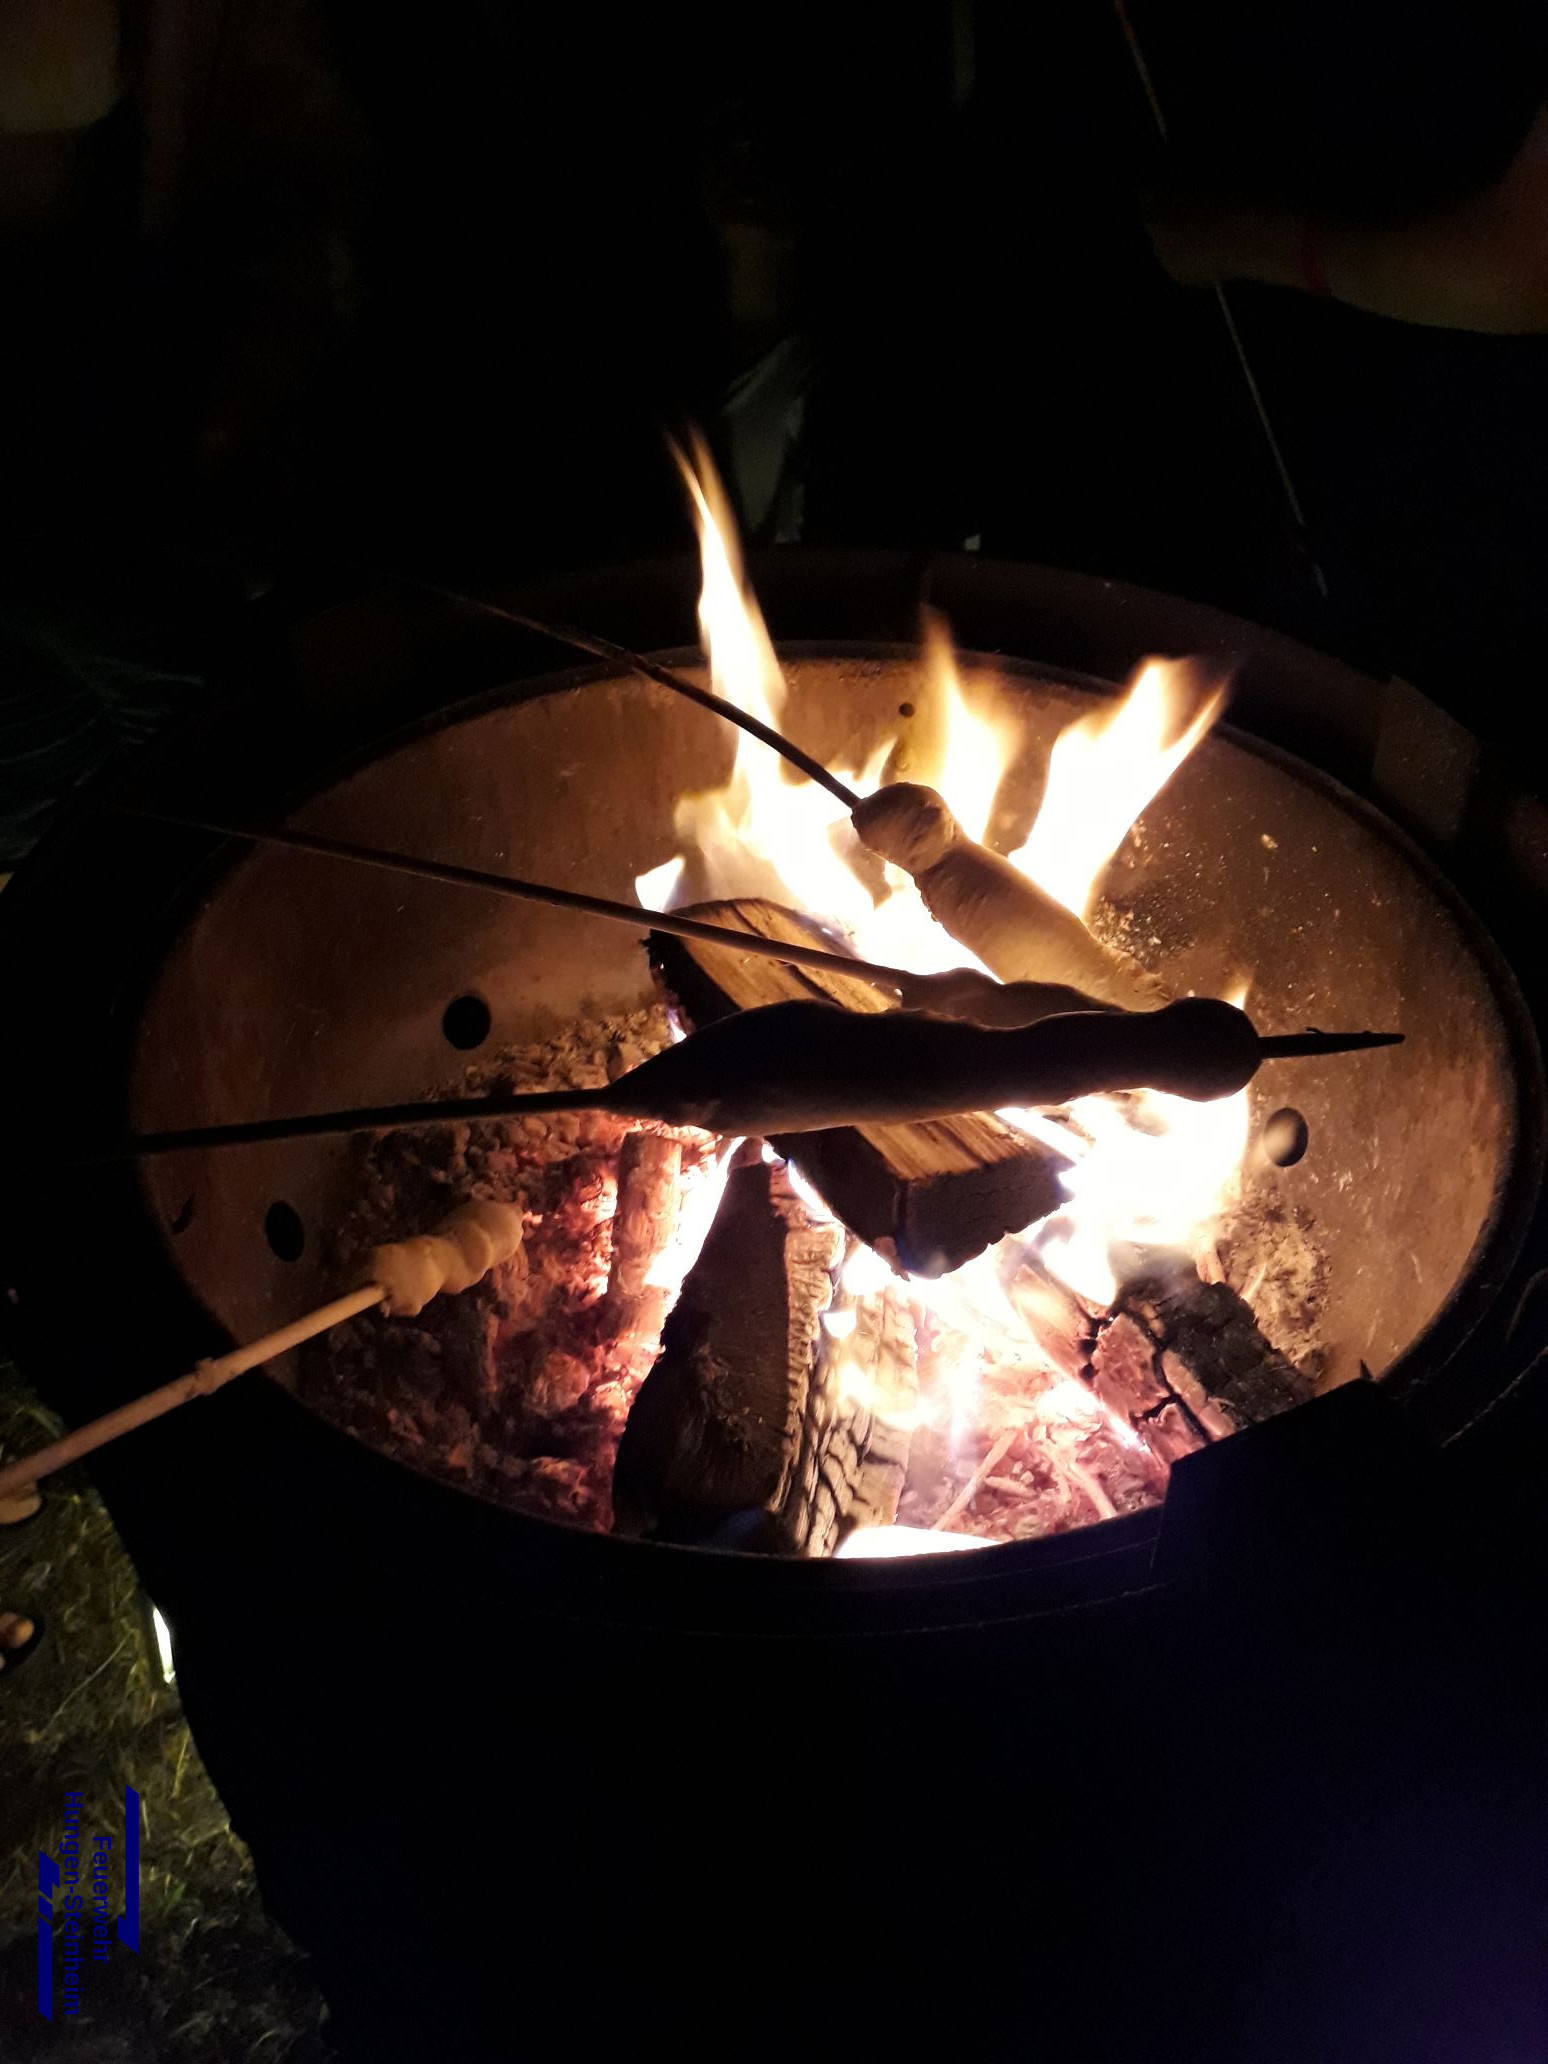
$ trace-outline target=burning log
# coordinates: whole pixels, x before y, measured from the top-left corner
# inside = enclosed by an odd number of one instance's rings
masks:
[[[1224,1282],[1206,1283],[1180,1260],[1126,1282],[1100,1332],[1090,1360],[1096,1392],[1162,1448],[1190,1426],[1210,1440],[1269,1418],[1311,1397],[1315,1385],[1266,1339],[1249,1304]]]
[[[831,1310],[846,1243],[842,1229],[808,1211],[781,1170],[759,1161],[734,1169],[708,1238],[666,1325],[660,1357],[633,1404],[618,1451],[613,1478],[614,1521],[619,1532],[682,1540],[704,1539],[737,1514],[761,1513],[763,1543],[783,1553],[830,1555],[846,1522],[883,1523],[894,1516],[905,1470],[914,1363],[913,1329],[882,1293],[855,1306],[853,1331],[829,1340],[822,1321]]]
[[[912,1312],[899,1290],[884,1286],[843,1309],[854,1314],[854,1329],[826,1346],[803,1419],[803,1444],[782,1509],[783,1524],[803,1555],[831,1556],[842,1533],[853,1527],[889,1525],[895,1520],[908,1473],[917,1385],[917,1347]]]
[[[1058,1366],[1078,1375],[1166,1461],[1309,1399],[1315,1379],[1295,1367],[1264,1335],[1249,1304],[1225,1282],[1205,1283],[1181,1257],[1128,1279],[1108,1311],[1097,1310],[1035,1263],[1024,1263],[1007,1292],[1031,1333]]]
[[[671,1240],[677,1224],[683,1161],[682,1142],[669,1136],[642,1131],[630,1134],[619,1152],[617,1201],[612,1226],[612,1252],[603,1312],[615,1339],[627,1351],[633,1351],[659,1336],[671,1292],[666,1280],[652,1281],[652,1272]]]
[[[910,1272],[931,1275],[950,1271],[1008,1234],[1041,1220],[1063,1200],[1059,1179],[1066,1161],[989,1114],[974,1114],[906,1123],[873,1124],[773,1137],[774,1148],[801,1169],[834,1211],[860,1238],[891,1253]],[[865,1014],[885,1010],[884,1000],[865,982],[653,933],[647,945],[656,974],[694,1026],[713,1024],[737,1012],[782,1000],[822,1000]],[[741,900],[703,906],[697,914],[757,936],[830,943],[815,923],[763,900]]]

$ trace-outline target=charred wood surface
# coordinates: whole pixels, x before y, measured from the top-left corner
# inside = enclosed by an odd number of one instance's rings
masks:
[[[1011,1232],[1033,1224],[1058,1205],[1064,1159],[989,1114],[970,1115],[901,1124],[878,1124],[777,1138],[772,1143],[807,1176],[840,1218],[864,1241],[892,1252],[911,1273],[947,1273]],[[866,1013],[886,1009],[886,1002],[869,983],[821,970],[800,968],[653,933],[648,947],[656,973],[692,1026],[712,1024],[736,1011],[789,999],[817,999]],[[816,924],[769,902],[745,899],[697,906],[692,914],[765,937],[833,947],[835,942]]]
[[[1242,1426],[1259,1422],[1310,1398],[1315,1379],[1295,1366],[1265,1336],[1250,1305],[1225,1283],[1205,1283],[1182,1258],[1127,1281],[1109,1312],[1096,1309],[1034,1263],[1025,1263],[1009,1287],[1011,1299],[1033,1336],[1058,1366],[1092,1384],[1098,1395],[1168,1461]]]
[[[913,1398],[914,1340],[907,1302],[886,1292],[858,1301],[853,1329],[837,1342],[822,1330],[848,1242],[841,1228],[810,1213],[779,1169],[759,1162],[734,1170],[708,1238],[666,1325],[660,1357],[634,1402],[618,1451],[612,1486],[618,1531],[675,1540],[705,1540],[737,1516],[760,1514],[757,1534],[743,1544],[808,1556],[830,1555],[847,1523],[879,1523],[895,1514],[907,1463],[907,1425]]]
[[[1151,1408],[1165,1410],[1174,1400],[1211,1439],[1267,1419],[1309,1398],[1315,1385],[1266,1339],[1250,1306],[1227,1283],[1204,1283],[1192,1268],[1180,1263],[1130,1280],[1121,1291],[1092,1361],[1099,1390],[1113,1357],[1109,1339],[1118,1327],[1132,1327],[1148,1346],[1154,1384],[1162,1394]]]
[[[896,1517],[908,1469],[918,1379],[913,1313],[899,1292],[881,1291],[854,1303],[855,1326],[839,1341],[824,1341],[801,1417],[801,1436],[794,1469],[779,1507],[778,1534],[795,1552],[814,1557],[830,1555],[850,1527],[890,1524]]]

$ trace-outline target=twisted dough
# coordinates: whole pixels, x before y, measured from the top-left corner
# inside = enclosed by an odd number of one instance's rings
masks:
[[[522,1214],[516,1206],[485,1200],[472,1200],[458,1207],[435,1232],[375,1247],[369,1259],[368,1279],[382,1285],[385,1310],[392,1316],[415,1317],[440,1291],[461,1292],[479,1280],[494,1267],[522,1256]]]
[[[1053,899],[1003,857],[969,839],[936,791],[915,783],[897,782],[881,788],[852,811],[852,824],[867,847],[911,874],[931,914],[956,940],[972,949],[1003,981],[1066,985],[1101,1003],[1127,1009],[1149,1009],[1166,1000],[1164,990],[1135,961],[1100,944],[1079,918]]]

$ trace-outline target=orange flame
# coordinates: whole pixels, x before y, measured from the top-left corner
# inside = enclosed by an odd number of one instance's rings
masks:
[[[1067,1114],[1006,1111],[1002,1116],[1071,1155],[1065,1205],[1052,1219],[936,1282],[899,1283],[868,1248],[854,1249],[822,1325],[842,1390],[868,1380],[848,1359],[859,1299],[881,1292],[911,1298],[930,1326],[945,1377],[933,1407],[950,1439],[984,1446],[984,1415],[1000,1409],[984,1382],[996,1368],[1048,1373],[1049,1385],[1035,1404],[1045,1425],[1104,1424],[1128,1445],[1137,1440],[1078,1384],[1051,1381],[1059,1372],[1005,1286],[1029,1251],[1076,1290],[1102,1303],[1112,1299],[1125,1250],[1163,1246],[1195,1251],[1210,1236],[1235,1183],[1247,1140],[1247,1095],[1202,1106],[1148,1092],[1130,1099],[1084,1098]],[[768,895],[847,930],[863,956],[928,973],[973,959],[932,921],[908,876],[889,866],[879,900],[873,861],[863,877],[848,862],[856,847],[842,804],[814,782],[796,778],[764,744],[739,733],[732,773],[723,789],[681,798],[675,820],[680,853],[637,880],[641,901],[659,906],[685,894]],[[1199,693],[1186,664],[1151,659],[1116,706],[1079,719],[1056,740],[1038,820],[1013,862],[1074,913],[1089,920],[1098,906],[1101,876],[1138,817],[1215,722],[1224,697]],[[982,838],[1019,732],[965,689],[944,621],[927,616],[921,670],[910,716],[865,769],[833,769],[863,795],[884,779],[909,779],[937,789],[969,837]],[[745,575],[724,494],[701,445],[681,462],[698,529],[703,576],[698,615],[713,684],[720,694],[778,728],[787,724],[788,688]],[[933,1552],[979,1539],[880,1527],[851,1537],[841,1554]],[[827,1209],[793,1169],[790,1174],[814,1211]],[[687,1239],[708,1222],[696,1208]]]
[[[1078,916],[1089,916],[1103,871],[1145,808],[1212,726],[1224,704],[1224,693],[1218,690],[1198,700],[1188,665],[1153,658],[1144,665],[1126,697],[1112,710],[1102,710],[1079,720],[1061,733],[1052,750],[1044,798],[1029,838],[1012,859],[1032,880]]]

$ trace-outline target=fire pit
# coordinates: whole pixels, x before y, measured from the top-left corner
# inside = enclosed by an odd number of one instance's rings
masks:
[[[1106,874],[1097,926],[1181,991],[1242,982],[1262,1027],[1398,1025],[1407,1043],[1386,1053],[1263,1069],[1236,1139],[1244,1192],[1213,1234],[1217,1267],[1325,1396],[1174,1463],[1165,1502],[1124,1508],[1078,1450],[1082,1414],[1123,1415],[1089,1364],[1017,1395],[1121,1516],[1062,1471],[1059,1511],[991,1551],[879,1560],[731,1554],[598,1533],[601,1509],[538,1518],[448,1442],[417,1468],[374,1427],[375,1449],[274,1383],[251,1377],[99,1456],[97,1480],[176,1641],[179,1681],[200,1746],[281,1921],[309,1949],[358,2054],[423,2056],[462,2032],[471,2055],[499,2055],[510,2015],[536,2000],[620,2045],[698,2015],[709,1982],[761,1999],[795,1922],[831,1944],[778,1967],[778,1991],[802,2031],[852,2019],[903,2056],[922,2016],[950,2009],[981,2040],[1015,2038],[1095,1945],[1120,1945],[1139,2003],[1125,2019],[1107,1977],[1083,1996],[1091,2024],[1180,2052],[1213,1996],[1176,1980],[1202,1944],[1239,1989],[1265,1960],[1280,1972],[1273,2021],[1295,2054],[1343,2054],[1303,1987],[1307,1913],[1348,1952],[1342,2010],[1382,2016],[1384,2055],[1421,2049],[1408,1975],[1436,1950],[1392,1888],[1445,1913],[1454,1966],[1504,1939],[1499,1845],[1463,1902],[1448,1840],[1394,1846],[1418,1799],[1457,1796],[1418,1714],[1430,1686],[1462,1681],[1500,1746],[1484,1668],[1396,1632],[1410,1575],[1410,1470],[1383,1392],[1445,1439],[1505,1389],[1530,1346],[1509,1337],[1541,1166],[1541,1094],[1532,1026],[1488,937],[1416,848],[1313,761],[1367,787],[1392,715],[1377,686],[1315,654],[1187,606],[1068,576],[955,563],[932,574],[961,642],[965,700],[1023,741],[1003,785],[1004,844],[1025,836],[1055,737],[1112,697],[1146,653],[1207,655],[1250,730],[1216,728],[1148,806]],[[27,1004],[3,1022],[11,1152],[2,1305],[25,1365],[79,1419],[330,1293],[339,1239],[393,1171],[342,1142],[294,1142],[101,1170],[87,1180],[70,1159],[134,1125],[183,1125],[442,1092],[514,1050],[530,1064],[660,1008],[640,932],[285,851],[250,852],[113,812],[100,790],[0,898],[6,970]],[[128,801],[299,825],[623,898],[682,851],[677,803],[726,784],[738,746],[718,720],[605,668],[554,673],[551,652],[454,610],[373,603],[295,632],[296,692],[277,686],[137,770]],[[821,757],[864,769],[924,685],[913,627],[921,569],[897,559],[794,554],[757,569],[792,694],[784,725]],[[527,602],[662,651],[691,618],[690,570],[649,566]],[[989,1538],[1015,1531],[1031,1463],[1009,1445],[950,1512],[1001,1437],[978,1416],[940,1504],[898,1515]],[[477,1909],[450,1892],[458,1849],[482,1837],[519,1859],[508,1901]],[[1297,1831],[1320,1813],[1379,1832],[1336,1864],[1352,1924],[1326,1906],[1330,1864]],[[1282,1169],[1254,1150],[1270,1111],[1299,1110],[1309,1149]],[[494,1910],[517,1974],[495,1981],[469,1922]],[[1499,851],[1468,833],[1478,883],[1499,880]],[[620,1142],[592,1206],[612,1226]],[[1387,1934],[1381,1971],[1363,1953],[1378,1904]],[[590,1288],[603,1304],[614,1255],[597,1244]],[[76,1224],[99,1234],[84,1286]],[[1458,1524],[1453,1486],[1424,1505]],[[1228,2054],[1262,2049],[1250,2017]]]
[[[1179,1457],[1363,1373],[1405,1387],[1500,1219],[1519,1159],[1518,1105],[1499,968],[1445,890],[1389,826],[1313,770],[1210,725],[1220,701],[1179,668],[1152,662],[1123,701],[1049,670],[952,655],[938,625],[926,653],[804,647],[776,657],[705,504],[706,614],[717,688],[868,789],[885,774],[936,781],[959,818],[1090,923],[1107,952],[1173,994],[1248,995],[1260,1027],[1402,1026],[1399,1050],[1269,1065],[1241,1095],[1201,1105],[1151,1094],[918,1127],[777,1139],[776,1173],[731,1173],[730,1145],[699,1134],[640,1136],[601,1113],[358,1142],[288,1141],[147,1163],[145,1199],[180,1274],[230,1333],[247,1338],[324,1299],[375,1240],[402,1237],[471,1187],[516,1196],[528,1208],[530,1267],[434,1310],[418,1330],[370,1316],[301,1357],[286,1379],[323,1414],[391,1456],[533,1516],[700,1541],[761,1512],[767,1545],[812,1555],[1037,1538],[1157,1504]],[[608,1080],[692,1023],[747,1004],[812,994],[879,1009],[862,984],[659,938],[648,958],[614,923],[271,849],[231,867],[166,954],[140,1016],[129,1108],[143,1131],[399,1099],[477,1081],[551,1088]],[[656,906],[676,901],[743,930],[824,920],[810,935],[925,974],[969,957],[853,834],[841,805],[719,719],[632,678],[565,675],[402,742],[309,798],[292,827]],[[660,1343],[687,1276],[684,1316]]]

